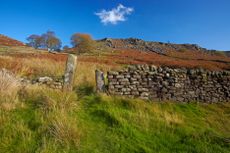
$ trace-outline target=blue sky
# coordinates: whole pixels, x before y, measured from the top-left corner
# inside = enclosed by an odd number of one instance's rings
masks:
[[[61,38],[64,45],[69,43],[70,36],[76,32],[85,33],[89,33],[96,39],[100,39],[105,37],[120,38],[136,37],[147,40],[178,43],[195,43],[210,49],[230,50],[230,0],[36,0],[0,0],[0,33],[25,42],[25,38],[31,34],[40,34],[45,32],[48,30],[52,30],[56,32],[57,36]],[[116,10],[120,3],[124,7],[116,13],[117,16],[112,15],[110,12]],[[102,24],[101,19],[103,19],[103,15],[108,18]],[[100,19],[98,15],[102,12],[103,8],[105,10]]]

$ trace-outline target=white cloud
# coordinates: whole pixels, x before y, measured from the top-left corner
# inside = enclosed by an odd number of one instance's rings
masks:
[[[123,6],[125,5],[120,4],[115,8],[114,8],[111,10],[103,10],[97,13],[94,14],[97,15],[100,19],[102,23],[106,25],[107,24],[111,23],[112,24],[117,24],[119,22],[126,21],[126,17],[124,16],[131,14],[134,10],[135,9],[128,7]]]

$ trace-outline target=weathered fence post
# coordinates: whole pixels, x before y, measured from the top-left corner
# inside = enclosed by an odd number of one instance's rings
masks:
[[[96,91],[99,92],[105,92],[105,82],[104,73],[102,71],[98,70],[95,71],[96,85]]]
[[[70,54],[69,53],[68,58],[66,64],[65,74],[64,75],[64,79],[63,90],[66,91],[72,91],[74,79],[75,72],[77,63],[77,56]]]

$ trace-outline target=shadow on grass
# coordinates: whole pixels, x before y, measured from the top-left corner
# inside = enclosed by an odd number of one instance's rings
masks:
[[[107,111],[105,110],[96,110],[90,114],[95,118],[95,116],[98,120],[103,122],[107,125],[111,127],[118,126],[120,125],[121,127],[121,124],[117,118],[113,115]]]
[[[93,85],[87,82],[86,83],[80,84],[80,85],[75,87],[74,90],[78,96],[80,98],[84,98],[82,97],[89,96],[97,94],[96,93]]]

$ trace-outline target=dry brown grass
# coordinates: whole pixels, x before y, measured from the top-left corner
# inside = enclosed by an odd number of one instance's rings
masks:
[[[214,54],[209,54],[205,52],[199,51],[189,50],[185,50],[182,52],[174,51],[170,50],[172,51],[168,51],[167,54],[168,56],[173,57],[184,59],[196,60],[200,60],[215,61],[221,61],[230,62],[230,58],[226,56],[225,56],[223,52],[218,52]]]
[[[86,62],[102,64],[109,65],[112,67],[131,64],[151,64],[159,66],[179,67],[194,68],[202,68],[210,70],[223,70],[230,69],[230,59],[229,57],[225,57],[213,55],[209,55],[205,53],[199,52],[200,53],[194,52],[189,52],[187,51],[181,54],[177,52],[171,52],[170,51],[168,55],[162,55],[151,52],[146,52],[134,50],[117,50],[113,53],[109,52],[109,53],[101,55],[102,56],[80,56],[79,59],[82,62]]]
[[[19,81],[18,80],[13,74],[8,71],[4,69],[0,70],[0,91],[1,95],[4,95],[14,97],[17,93],[19,89],[20,85]]]
[[[34,77],[39,76],[43,76],[60,77],[64,75],[65,66],[66,60],[66,55],[62,54],[47,54],[43,53],[43,54],[36,55],[38,54],[33,55],[29,54],[23,55],[24,54],[18,55],[5,55],[0,56],[0,68],[6,68],[17,74],[19,76]],[[98,69],[102,70],[102,71],[106,72],[113,69],[119,69],[121,66],[118,64],[111,64],[103,63],[103,61],[98,58],[98,62],[93,59],[93,61],[88,60],[84,61],[84,57],[80,56],[78,59],[77,67],[76,71],[76,75],[74,83],[75,85],[79,85],[85,83],[95,84],[95,70]]]
[[[73,146],[78,147],[80,143],[81,132],[78,128],[77,122],[76,118],[71,116],[72,112],[78,110],[78,102],[76,93],[72,92],[63,92],[59,90],[55,90],[40,86],[33,85],[29,86],[25,89],[27,93],[25,99],[31,99],[33,104],[38,110],[42,112],[42,116],[44,117],[44,121],[43,121],[46,126],[43,127],[47,130],[47,133],[54,142],[62,146],[66,146],[70,145]]]
[[[6,110],[11,110],[15,108],[18,103],[18,99],[17,94],[20,88],[20,84],[18,80],[13,74],[8,71],[4,69],[3,69],[1,70],[0,71],[0,107]]]
[[[62,76],[64,73],[64,69],[65,65],[64,62],[52,61],[53,60],[43,59],[34,58],[30,59],[24,59],[22,62],[23,65],[25,70],[29,70],[30,71],[26,71],[31,73],[31,75],[34,74],[41,76]]]
[[[200,53],[193,51],[186,51],[182,53],[176,52],[168,52],[166,56],[150,52],[146,52],[134,50],[116,50],[113,52],[109,51],[99,55],[84,55],[78,56],[78,63],[75,84],[76,85],[80,84],[84,82],[88,82],[94,84],[95,80],[94,79],[95,72],[94,74],[95,69],[100,69],[106,72],[108,70],[120,68],[124,65],[133,64],[153,64],[159,66],[179,67],[196,68],[203,68],[211,70],[217,70],[230,69],[230,58],[213,55],[209,55],[205,53]],[[52,54],[47,52],[41,51],[35,52],[27,52],[6,54],[0,56],[0,68],[6,68],[21,76],[33,77],[36,76],[44,76],[59,77],[63,76],[67,57],[67,54]]]
[[[64,61],[60,61],[52,60],[47,58],[33,57],[28,58],[24,57],[4,56],[0,56],[0,68],[5,68],[10,70],[15,73],[19,76],[29,76],[27,77],[34,76],[62,76],[64,72],[65,63]]]
[[[85,62],[79,61],[77,67],[75,80],[74,84],[76,85],[80,85],[81,84],[86,83],[86,82],[94,85],[95,83],[95,70],[98,69],[102,70],[102,71],[106,72],[113,69],[117,69],[120,67],[118,66],[114,66],[108,65],[101,63],[97,63]]]

